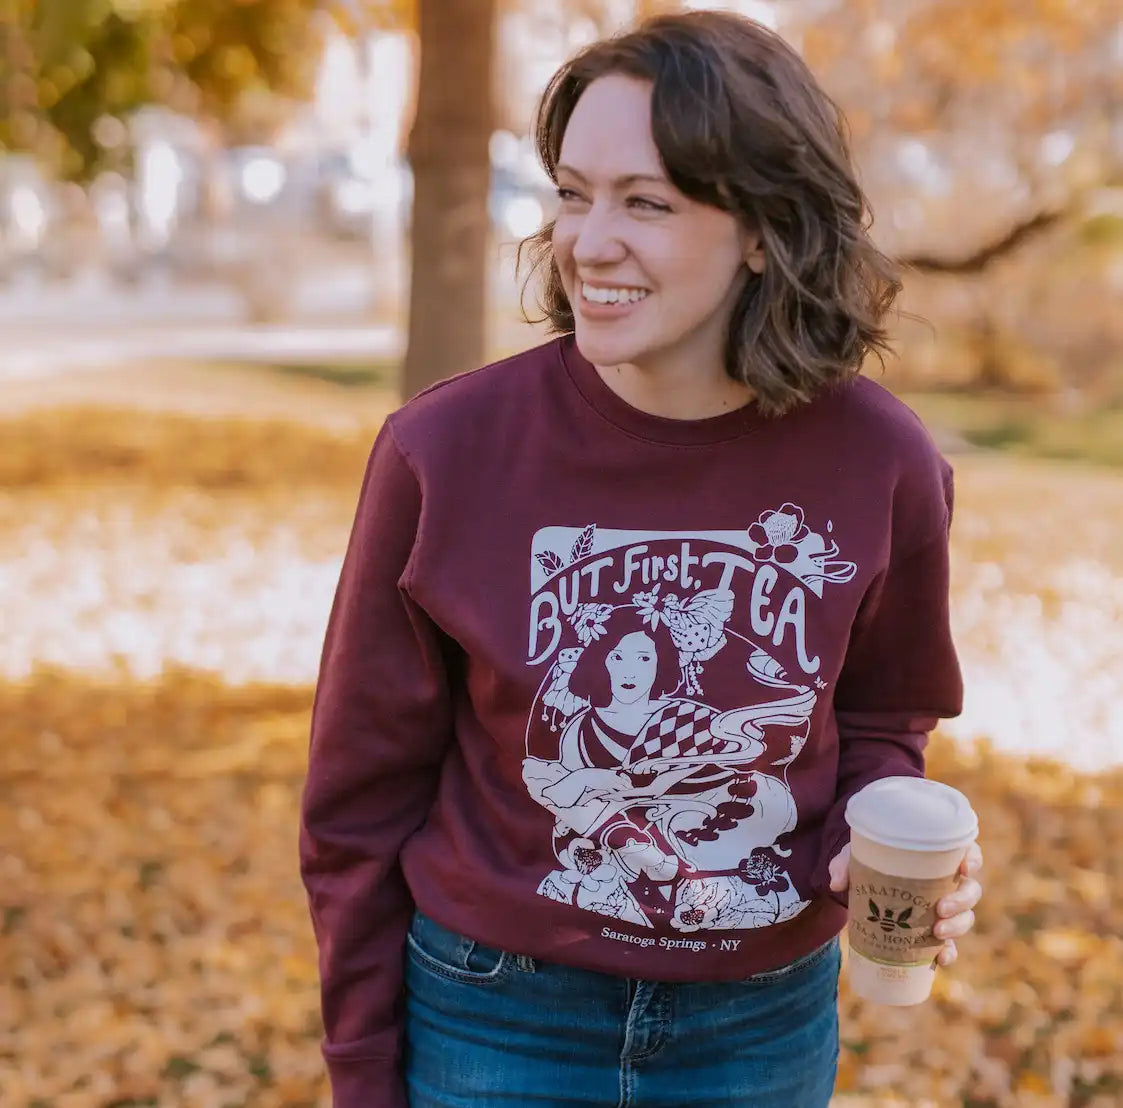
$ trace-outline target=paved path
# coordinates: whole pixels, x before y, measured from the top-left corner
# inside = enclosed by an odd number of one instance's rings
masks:
[[[266,361],[382,358],[400,353],[402,339],[397,328],[372,320],[374,293],[369,267],[339,266],[304,277],[293,295],[292,324],[265,326],[247,324],[245,304],[233,286],[216,283],[187,284],[156,278],[134,288],[111,282],[97,272],[86,272],[70,281],[45,284],[28,280],[15,282],[0,290],[0,381],[26,379],[62,371],[96,368],[155,358],[228,361]]]
[[[229,362],[234,361],[261,362],[380,359],[400,354],[402,340],[398,329],[387,325],[316,325],[250,326],[234,324],[177,324],[107,325],[71,330],[57,328],[7,329],[0,341],[0,382],[40,377],[53,373],[120,366],[125,363],[156,359]]]

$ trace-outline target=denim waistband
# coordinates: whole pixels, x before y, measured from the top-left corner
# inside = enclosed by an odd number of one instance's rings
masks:
[[[414,916],[410,930],[411,941],[425,954],[461,971],[489,974],[498,972],[505,966],[510,966],[519,972],[532,973],[547,963],[533,956],[504,950],[478,941],[446,927],[418,910]],[[836,935],[819,946],[787,963],[745,977],[738,980],[765,981],[781,978],[817,962],[839,944]]]

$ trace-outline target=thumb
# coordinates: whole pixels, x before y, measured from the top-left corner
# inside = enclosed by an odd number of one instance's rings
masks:
[[[848,842],[830,862],[828,868],[830,889],[835,892],[843,892],[849,887],[849,874],[850,846]]]

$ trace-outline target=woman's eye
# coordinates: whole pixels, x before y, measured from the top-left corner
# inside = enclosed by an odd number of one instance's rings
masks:
[[[653,199],[642,197],[630,197],[627,202],[629,206],[643,210],[667,213],[671,211],[669,206]]]
[[[579,199],[579,197],[575,190],[564,187],[558,187],[556,191],[559,199],[564,202]]]

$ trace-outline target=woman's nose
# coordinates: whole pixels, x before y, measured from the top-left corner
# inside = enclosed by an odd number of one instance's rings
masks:
[[[619,237],[615,219],[610,211],[595,204],[583,215],[573,249],[574,260],[579,267],[592,267],[618,262],[626,253],[626,249]]]

